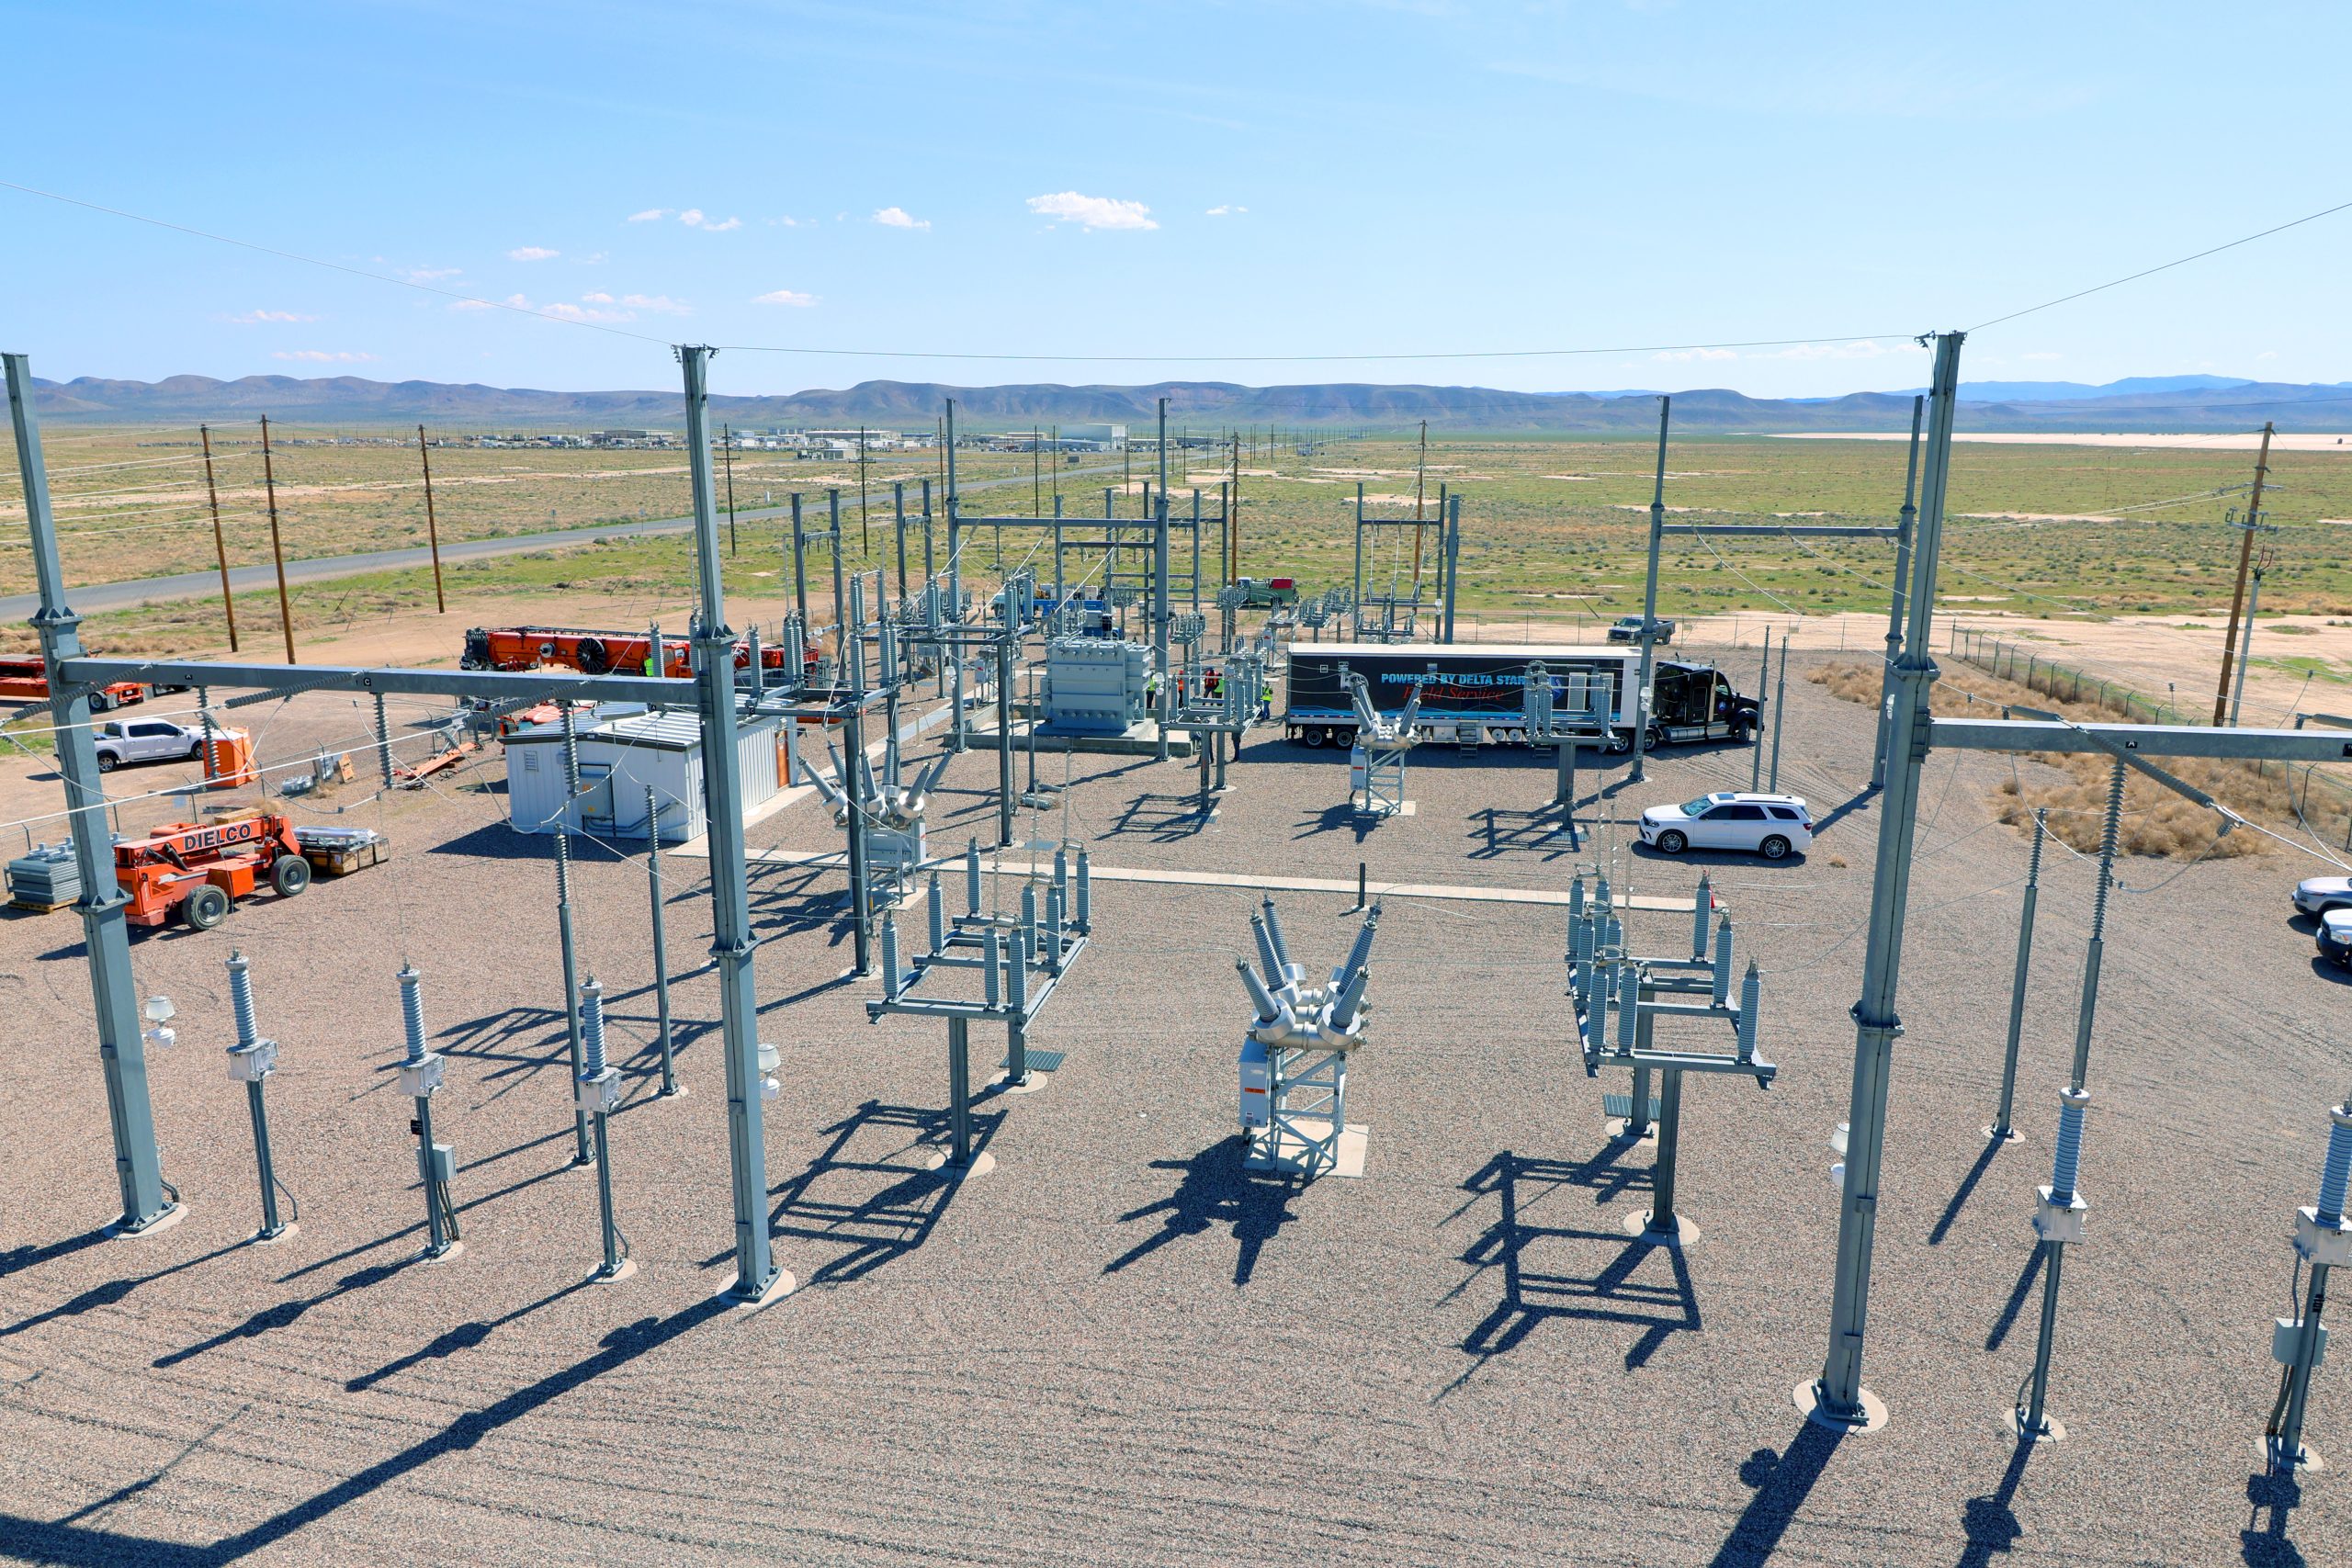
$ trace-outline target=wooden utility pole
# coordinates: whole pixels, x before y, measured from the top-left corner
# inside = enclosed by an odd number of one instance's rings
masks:
[[[2241,615],[2245,602],[2255,537],[2259,525],[2262,493],[2267,478],[2267,456],[2274,430],[2273,422],[2266,422],[2248,506],[2243,527],[2240,556],[2211,722],[2218,727],[2225,722],[2231,690],[2233,664],[2236,650]]]
[[[736,511],[732,487],[731,457],[731,425],[722,424],[722,455],[724,467],[729,536],[729,556],[733,557],[737,552]]]
[[[224,602],[224,611],[232,653],[238,651],[239,648],[228,566],[225,556],[225,542],[220,520],[208,426],[199,425],[199,432],[202,443],[209,499]]]
[[[267,417],[263,415],[260,421],[262,453],[264,457],[266,492],[284,643],[287,662],[290,665],[298,662],[292,635],[290,611],[285,573],[279,516],[274,484],[274,469]]]
[[[437,522],[424,427],[420,423],[417,430],[428,525],[428,539],[435,578],[436,603],[436,613],[447,614],[442,569],[437,545]]]

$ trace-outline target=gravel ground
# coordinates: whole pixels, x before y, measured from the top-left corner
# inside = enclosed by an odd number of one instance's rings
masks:
[[[942,1030],[907,1018],[865,1023],[831,874],[760,867],[758,982],[784,1090],[765,1110],[776,1251],[801,1289],[752,1315],[712,1303],[730,1276],[722,1082],[699,862],[673,856],[669,926],[685,1100],[655,1101],[643,863],[592,853],[579,866],[580,937],[634,1075],[611,1157],[638,1275],[596,1287],[594,1179],[567,1168],[571,1142],[548,847],[503,829],[499,795],[462,782],[344,816],[393,834],[395,859],[281,909],[259,898],[217,931],[135,937],[139,985],[179,1002],[181,1044],[154,1063],[155,1111],[185,1223],[114,1241],[106,1113],[73,917],[0,920],[1,1060],[16,1090],[0,1109],[0,1548],[28,1559],[157,1563],[231,1561],[1004,1562],[1868,1562],[2343,1561],[2340,1466],[2289,1492],[2256,1477],[2256,1440],[2275,1387],[2268,1322],[2287,1306],[2291,1210],[2312,1198],[2330,1100],[2344,1094],[2343,986],[2283,916],[2301,856],[2131,866],[2111,920],[2085,1174],[2093,1240],[2068,1260],[2052,1404],[2073,1436],[2020,1458],[2001,1421],[2033,1352],[2030,1218],[2072,1034],[2091,869],[2061,854],[2046,874],[2020,1095],[2021,1144],[1985,1156],[2025,847],[1986,807],[2006,761],[1933,758],[1925,781],[1866,1374],[1894,1412],[1885,1431],[1836,1441],[1801,1422],[1789,1395],[1822,1361],[1837,1205],[1826,1138],[1845,1114],[1875,811],[1865,798],[1871,714],[1800,680],[1792,673],[1782,777],[1836,819],[1801,863],[1725,863],[1718,883],[1767,974],[1763,1043],[1779,1082],[1694,1081],[1687,1099],[1680,1207],[1703,1233],[1684,1256],[1628,1243],[1619,1220],[1647,1204],[1650,1153],[1604,1137],[1600,1096],[1566,1043],[1555,908],[1394,899],[1375,950],[1374,1042],[1354,1069],[1351,1116],[1372,1128],[1367,1179],[1296,1186],[1243,1176],[1230,1133],[1249,895],[1238,890],[1098,881],[1098,932],[1032,1037],[1070,1057],[1043,1094],[984,1098],[977,1121],[998,1168],[958,1187],[921,1168],[944,1134]],[[1245,873],[1562,887],[1576,862],[1526,817],[1550,795],[1548,763],[1524,755],[1416,758],[1413,816],[1360,834],[1342,812],[1341,757],[1258,741],[1212,826],[1186,819],[1193,771],[1083,758],[1066,822],[1103,864]],[[424,971],[429,1024],[452,1064],[435,1129],[457,1147],[465,1251],[424,1266],[407,1105],[393,1088],[401,958]],[[297,1237],[257,1248],[250,1131],[217,1053],[231,1038],[220,961],[241,943],[284,1064],[268,1087],[282,1179],[302,1203]],[[1747,752],[1668,753],[1617,810],[1747,780]],[[1283,897],[1293,943],[1309,964],[1337,960],[1353,922],[1340,897]],[[805,801],[755,827],[754,847],[831,848],[831,818]],[[2324,1454],[2352,1453],[2338,1370],[2316,1377],[2310,1439]],[[956,763],[942,803],[984,827],[993,758]],[[1630,857],[1635,892],[1688,896],[1691,867]],[[1671,952],[1688,917],[1634,915],[1637,942]]]

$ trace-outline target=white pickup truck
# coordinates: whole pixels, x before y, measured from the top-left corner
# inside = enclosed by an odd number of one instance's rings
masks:
[[[99,771],[110,772],[125,763],[193,759],[200,755],[203,740],[201,731],[161,719],[139,719],[124,721],[107,721],[92,727]]]

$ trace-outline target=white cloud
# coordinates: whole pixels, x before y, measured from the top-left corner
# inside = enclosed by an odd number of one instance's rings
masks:
[[[1149,217],[1150,209],[1141,202],[1080,195],[1074,190],[1029,197],[1026,205],[1031,212],[1059,221],[1076,222],[1086,230],[1156,230],[1159,225]]]
[[[2278,355],[2277,351],[2265,350],[2256,355],[2256,361],[2267,361],[2278,359]]]
[[[409,281],[416,283],[429,283],[458,276],[463,269],[454,267],[436,268],[413,268],[405,270],[402,276]]]
[[[931,226],[930,220],[915,219],[900,207],[892,206],[875,211],[871,221],[883,226],[912,230],[928,230]]]
[[[697,228],[715,232],[722,232],[739,228],[742,225],[740,218],[730,217],[723,220],[711,220],[700,209],[686,209],[677,214],[678,221],[689,227]]]
[[[451,310],[465,311],[486,310],[495,308],[494,302],[469,299],[456,300],[448,307]],[[527,310],[536,309],[526,297],[519,292],[510,296],[501,303],[515,309]]]
[[[658,208],[642,210],[629,215],[625,221],[638,223],[659,220],[671,215],[672,209]]]
[[[1702,360],[1709,361],[1735,359],[1738,357],[1736,351],[1728,349],[1697,348],[1694,349],[1661,351],[1652,355],[1657,361],[1682,363]]]
[[[780,226],[796,228],[806,225],[813,226],[818,220],[804,220],[789,216],[770,219],[765,220],[768,226]]]
[[[752,302],[766,304],[806,308],[816,304],[817,297],[812,294],[787,289],[777,289],[754,298]]]
[[[560,251],[536,246],[525,246],[511,250],[505,254],[508,259],[518,262],[533,262],[553,259],[560,255]]]
[[[1206,215],[1211,217],[1247,214],[1250,209],[1245,206],[1231,204],[1222,204],[1206,210]]]
[[[344,351],[334,352],[311,350],[283,351],[273,351],[273,357],[283,360],[316,363],[335,363],[372,361],[377,357],[370,354]]]
[[[629,293],[620,297],[618,303],[624,306],[665,314],[682,315],[691,313],[691,307],[666,296]],[[608,295],[592,294],[583,298],[593,302],[605,303],[613,302]]]
[[[597,322],[617,322],[636,320],[635,312],[627,310],[612,310],[561,302],[557,302],[537,308],[535,313],[561,320]]]
[[[257,309],[243,314],[220,318],[228,321],[240,324],[313,322],[320,319],[316,316],[291,312]]]

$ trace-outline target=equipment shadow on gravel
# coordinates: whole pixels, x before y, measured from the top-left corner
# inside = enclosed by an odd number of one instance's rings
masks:
[[[1175,842],[1196,835],[1214,822],[1216,802],[1212,798],[1205,807],[1199,794],[1161,794],[1143,793],[1134,797],[1102,837],[1106,840],[1125,836],[1146,837],[1156,842]]]
[[[951,1167],[925,1169],[923,1158],[950,1144],[948,1110],[889,1105],[869,1100],[840,1122],[820,1131],[830,1139],[798,1174],[775,1188],[770,1233],[841,1249],[805,1276],[809,1284],[839,1284],[860,1279],[924,1244],[961,1188],[962,1173]],[[983,1097],[976,1096],[970,1122],[974,1155],[985,1149],[1005,1113],[982,1109]]]
[[[1528,1211],[1551,1199],[1565,1200],[1570,1188],[1591,1190],[1594,1208],[1626,1190],[1649,1187],[1649,1173],[1621,1168],[1618,1159],[1635,1144],[1619,1137],[1588,1161],[1575,1163],[1523,1156],[1503,1150],[1463,1184],[1465,1190],[1498,1201],[1496,1221],[1465,1249],[1462,1259],[1479,1270],[1502,1269],[1500,1296],[1492,1311],[1465,1336],[1461,1348],[1477,1360],[1453,1386],[1457,1387],[1489,1359],[1511,1350],[1544,1322],[1557,1318],[1628,1325],[1642,1330],[1623,1355],[1628,1371],[1643,1366],[1673,1332],[1699,1332],[1704,1325],[1681,1249],[1629,1237],[1620,1229],[1530,1224]],[[1570,1259],[1593,1263],[1589,1272],[1569,1271]],[[1649,1263],[1648,1278],[1636,1278]]]
[[[1249,1284],[1263,1248],[1293,1215],[1289,1206],[1305,1186],[1298,1179],[1280,1173],[1253,1171],[1244,1164],[1248,1140],[1234,1135],[1217,1141],[1189,1158],[1153,1161],[1150,1168],[1182,1172],[1177,1187],[1167,1198],[1119,1215],[1120,1223],[1132,1223],[1156,1214],[1163,1216],[1161,1230],[1143,1237],[1104,1267],[1104,1274],[1122,1271],[1175,1240],[1205,1234],[1218,1224],[1229,1225],[1238,1245],[1233,1283],[1238,1287]]]
[[[1558,807],[1549,806],[1529,810],[1486,807],[1468,815],[1472,829],[1465,836],[1476,846],[1467,852],[1471,861],[1497,859],[1516,853],[1548,861],[1572,853],[1571,838]]]

